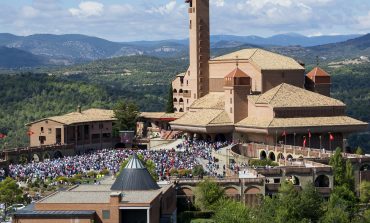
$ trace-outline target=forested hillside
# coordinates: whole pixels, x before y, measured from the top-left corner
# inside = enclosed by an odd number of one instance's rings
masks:
[[[120,99],[124,98],[136,101],[142,111],[159,111],[164,110],[168,91],[168,85],[175,74],[185,69],[187,62],[180,59],[161,59],[150,57],[137,56],[129,57],[117,58],[105,61],[97,61],[83,66],[67,68],[69,71],[63,70],[63,72],[51,71],[54,75],[48,74],[37,74],[25,73],[27,74],[9,75],[5,74],[1,75],[0,88],[0,133],[7,134],[6,138],[0,140],[0,148],[27,145],[26,123],[45,117],[67,113],[75,110],[79,104],[84,110],[91,107],[102,108],[112,108],[113,104]],[[70,75],[66,75],[70,71],[78,74]]]
[[[186,59],[159,58],[143,56],[132,56],[96,61],[88,64],[49,70],[41,70],[43,74],[3,75],[0,84],[0,132],[9,135],[6,139],[0,141],[0,148],[4,148],[4,142],[8,143],[7,147],[25,145],[27,141],[25,123],[53,115],[57,115],[76,110],[78,103],[84,108],[94,107],[109,108],[120,98],[135,100],[142,111],[163,111],[165,107],[169,84],[176,74],[184,71],[189,63]],[[347,113],[351,116],[370,123],[370,114],[368,110],[370,103],[370,64],[366,63],[361,65],[348,65],[337,68],[324,67],[332,76],[333,83],[332,88],[332,96],[345,102],[348,106]],[[351,137],[350,142],[353,147],[359,145],[370,150],[370,133],[362,133]],[[308,70],[313,66],[307,66]]]

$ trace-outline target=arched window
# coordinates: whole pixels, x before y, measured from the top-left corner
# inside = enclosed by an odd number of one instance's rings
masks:
[[[181,89],[180,88],[179,93],[183,93],[183,90]]]
[[[175,89],[173,89],[173,93],[177,93],[177,90]]]
[[[181,108],[180,107],[179,112],[183,112],[183,108]]]
[[[173,102],[177,102],[177,98],[175,98],[174,97]]]
[[[184,102],[182,97],[181,99],[180,97],[179,101],[180,103]]]

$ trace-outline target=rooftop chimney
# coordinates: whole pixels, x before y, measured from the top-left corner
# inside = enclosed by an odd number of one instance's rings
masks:
[[[77,107],[77,111],[78,113],[82,113],[81,108],[81,106],[79,104]]]

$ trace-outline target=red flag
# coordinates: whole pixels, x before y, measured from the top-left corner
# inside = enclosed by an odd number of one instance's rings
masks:
[[[329,132],[329,137],[330,141],[334,141],[334,136],[330,133]]]
[[[311,133],[309,129],[308,132],[308,137],[311,138]]]
[[[30,129],[28,132],[27,130],[27,135],[30,136],[34,134],[34,131],[33,133]]]
[[[303,143],[303,147],[306,147],[306,137],[304,137]]]
[[[284,130],[282,134],[282,136],[286,136],[286,131]]]
[[[0,139],[3,139],[7,137],[5,134],[0,133]]]

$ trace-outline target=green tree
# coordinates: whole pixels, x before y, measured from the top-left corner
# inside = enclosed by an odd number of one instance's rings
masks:
[[[174,112],[173,97],[173,92],[172,85],[170,85],[168,94],[168,98],[166,106],[166,112],[168,113],[172,113]]]
[[[335,207],[328,209],[325,214],[321,220],[322,223],[348,223],[350,222],[349,217],[347,212],[343,211],[343,209],[338,207]]]
[[[344,184],[346,184],[350,190],[351,188],[352,192],[355,188],[354,183],[355,185],[354,176],[353,168],[352,164],[349,159],[347,159],[345,167],[345,173]]]
[[[192,172],[194,176],[202,176],[206,173],[205,172],[202,165],[197,165],[193,168]]]
[[[340,209],[350,220],[354,218],[354,216],[358,213],[357,198],[355,194],[352,190],[349,189],[347,185],[344,185],[340,186],[336,186],[330,196],[329,200],[327,204],[327,213],[324,215],[330,215],[331,213],[335,213]]]
[[[359,187],[360,194],[360,198],[361,202],[365,203],[366,204],[370,203],[370,182],[368,181],[362,181]]]
[[[114,108],[114,115],[117,120],[115,121],[114,130],[117,135],[119,131],[124,130],[135,130],[136,124],[137,119],[139,115],[138,107],[137,106],[134,102],[130,101],[120,100],[122,101],[118,101]]]
[[[212,181],[208,179],[207,179],[199,183],[198,183],[198,184],[194,192],[195,198],[195,207],[201,210],[202,211],[213,211],[215,207],[215,205],[220,199],[224,197],[224,193],[223,189],[219,186],[217,182]]]
[[[6,212],[8,207],[16,203],[22,203],[24,202],[22,189],[20,188],[16,181],[9,177],[6,178],[6,179],[1,182],[0,183],[0,203],[4,203],[5,207],[4,211],[4,215],[6,216]]]
[[[318,193],[316,189],[312,183],[307,183],[303,188],[303,189],[300,194],[300,203],[298,209],[300,209],[301,213],[300,212],[301,219],[307,219],[311,221],[309,222],[316,222],[322,217],[324,213],[323,206],[323,200],[322,196]]]
[[[334,178],[334,184],[335,186],[344,184],[345,174],[345,167],[343,158],[341,154],[341,148],[337,148],[333,156],[330,158],[329,165],[332,166]]]
[[[356,148],[355,154],[360,155],[364,155],[365,154],[362,148],[361,147],[357,147],[357,150]]]
[[[278,203],[279,204],[276,211],[276,222],[282,223],[285,222],[299,222],[301,217],[301,211],[299,207],[300,202],[299,193],[295,188],[293,184],[289,182],[284,182],[281,185],[280,189],[279,187],[279,194],[277,195]]]
[[[211,218],[213,219],[218,223],[246,223],[251,222],[252,217],[251,212],[252,211],[243,204],[230,199],[224,198],[222,198],[217,202],[214,216]]]

